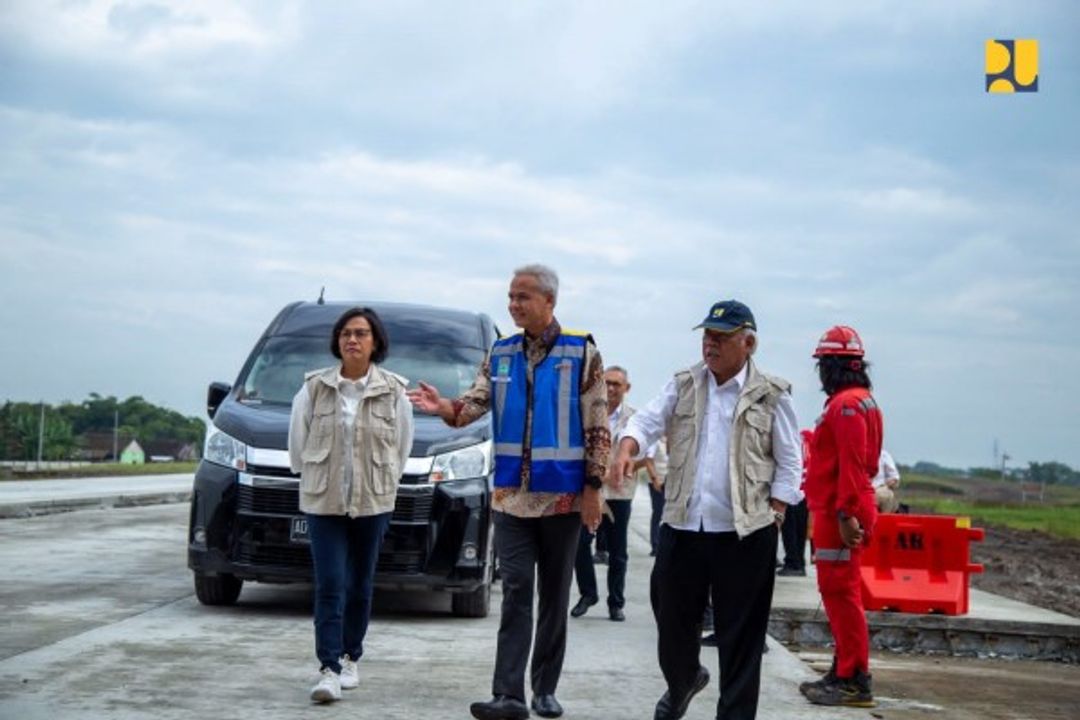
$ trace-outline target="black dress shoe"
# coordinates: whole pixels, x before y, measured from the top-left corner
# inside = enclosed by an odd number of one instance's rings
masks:
[[[529,716],[529,710],[525,703],[521,700],[504,695],[495,695],[492,700],[485,702],[478,702],[470,704],[470,713],[478,720],[527,720]]]
[[[555,718],[560,717],[563,713],[563,708],[553,694],[542,694],[540,695],[534,695],[531,701],[531,707],[539,716],[547,718]]]
[[[797,568],[783,567],[776,572],[777,576],[782,577],[806,577],[806,570],[803,568]]]
[[[625,615],[624,611],[620,608],[616,607],[609,607],[609,616],[610,620],[614,621],[619,622],[625,621]]]
[[[654,720],[678,720],[684,716],[693,697],[709,684],[709,673],[705,667],[700,666],[692,686],[685,696],[676,701],[671,698],[670,691],[664,693],[656,705],[654,716]]]
[[[571,610],[570,613],[572,617],[580,617],[584,615],[592,605],[597,604],[598,600],[597,598],[590,598],[582,596]]]

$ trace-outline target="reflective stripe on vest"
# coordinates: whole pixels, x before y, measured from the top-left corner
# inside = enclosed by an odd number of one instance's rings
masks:
[[[584,479],[585,466],[584,436],[580,411],[580,388],[587,335],[564,334],[559,336],[545,359],[533,369],[531,458],[529,490],[540,492],[580,492]],[[524,432],[528,404],[527,365],[522,334],[496,341],[491,353],[490,378],[494,387],[495,487],[517,487],[521,485],[522,454],[525,443]]]
[[[815,560],[821,562],[842,562],[851,560],[851,552],[849,548],[835,549],[815,548],[814,553]]]

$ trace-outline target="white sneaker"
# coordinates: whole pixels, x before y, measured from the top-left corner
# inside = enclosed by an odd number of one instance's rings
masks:
[[[359,685],[359,680],[358,667],[356,662],[352,660],[346,655],[340,659],[341,670],[340,677],[340,687],[343,689],[356,689]]]
[[[313,702],[323,703],[327,703],[340,700],[341,696],[341,683],[339,675],[328,668],[322,668],[319,682],[312,688],[310,697]]]

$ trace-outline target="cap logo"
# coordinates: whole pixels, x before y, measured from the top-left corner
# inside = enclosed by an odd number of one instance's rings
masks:
[[[724,308],[715,308],[712,312],[712,318],[719,318],[724,314],[725,310]]]

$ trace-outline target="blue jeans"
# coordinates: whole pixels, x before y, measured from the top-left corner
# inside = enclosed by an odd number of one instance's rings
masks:
[[[329,668],[338,674],[341,670],[339,659],[346,654],[355,661],[361,657],[371,610],[375,571],[380,548],[392,513],[354,518],[342,515],[307,515],[315,582],[314,615],[316,654],[321,668]]]

